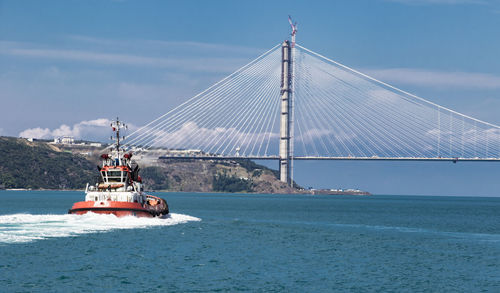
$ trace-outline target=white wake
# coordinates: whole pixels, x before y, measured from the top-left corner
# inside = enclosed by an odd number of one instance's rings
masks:
[[[125,229],[146,228],[158,226],[168,226],[186,223],[193,221],[200,221],[201,219],[187,215],[171,213],[167,218],[140,218],[131,216],[123,217],[117,217],[113,215],[103,215],[91,213],[81,215],[60,215],[48,214],[44,215],[22,214],[0,215],[0,243],[15,243],[26,242],[55,237],[65,237],[98,232],[104,232],[119,229]]]

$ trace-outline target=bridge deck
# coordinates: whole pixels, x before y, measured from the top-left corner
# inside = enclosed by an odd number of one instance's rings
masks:
[[[293,160],[343,160],[350,161],[348,160],[367,161],[447,161],[456,162],[461,161],[484,162],[500,162],[500,158],[449,158],[439,157],[435,158],[417,157],[327,157],[305,156],[298,156],[293,158]],[[279,156],[248,156],[244,157],[240,156],[162,156],[158,159],[186,159],[209,160],[235,160],[239,159],[262,160],[279,160]]]

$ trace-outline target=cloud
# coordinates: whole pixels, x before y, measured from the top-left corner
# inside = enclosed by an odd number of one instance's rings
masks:
[[[153,48],[170,51],[180,50],[185,52],[185,50],[214,53],[221,52],[225,54],[257,54],[259,55],[266,50],[261,48],[257,48],[245,46],[234,45],[214,43],[209,43],[189,41],[174,41],[152,40],[143,40],[139,39],[135,40],[130,40],[108,39],[98,38],[81,35],[68,35],[67,38],[80,43],[105,46],[110,47],[117,47],[122,48],[126,47],[133,48]]]
[[[334,130],[327,129],[311,128],[303,132],[297,131],[297,133],[295,136],[295,140],[298,141],[302,141],[310,143],[320,138],[334,135],[336,139],[344,140],[345,133],[342,133],[337,135],[332,131]]]
[[[34,59],[78,62],[96,64],[157,68],[182,70],[192,72],[205,72],[209,73],[218,72],[231,72],[245,64],[250,60],[266,51],[258,48],[212,43],[148,40],[124,40],[102,39],[76,35],[76,36],[65,36],[65,42],[56,46],[50,46],[40,43],[5,41],[0,41],[0,55]]]
[[[385,82],[393,82],[411,85],[445,88],[478,89],[485,89],[489,90],[494,89],[500,89],[500,76],[483,73],[457,72],[433,71],[429,70],[405,68],[391,68],[389,69],[369,69],[361,70],[365,73]]]
[[[49,139],[64,136],[71,136],[77,139],[107,141],[110,133],[111,133],[110,126],[111,120],[105,118],[93,119],[95,120],[82,121],[70,126],[63,124],[57,128],[52,130],[48,128],[43,128],[39,127],[27,129],[19,133],[19,137],[43,139]],[[137,128],[135,125],[127,125],[132,130]]]
[[[191,148],[198,149],[211,153],[234,155],[238,147],[240,149],[239,153],[242,155],[262,155],[265,151],[268,141],[276,141],[279,137],[278,133],[265,132],[259,133],[253,132],[249,132],[233,127],[217,127],[211,128],[200,126],[196,123],[192,121],[188,121],[176,130],[160,130],[153,128],[142,129],[141,133],[150,133],[142,138],[140,138],[142,134],[132,135],[128,141],[133,144],[138,144],[147,147],[158,147],[162,148],[183,149]]]
[[[35,128],[27,129],[19,133],[19,137],[28,138],[45,139],[54,137],[52,135],[52,134],[51,130],[47,128],[43,128],[37,127]]]
[[[0,54],[19,57],[32,58],[53,59],[71,61],[118,65],[137,66],[180,69],[184,70],[204,72],[229,72],[246,63],[247,59],[233,58],[226,58],[222,57],[218,58],[173,58],[147,57],[138,55],[114,53],[106,53],[78,50],[47,49],[33,48],[0,48]]]

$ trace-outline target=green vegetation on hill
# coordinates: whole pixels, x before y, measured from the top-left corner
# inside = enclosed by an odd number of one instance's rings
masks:
[[[267,170],[273,174],[276,178],[279,178],[279,172],[278,170],[270,169],[262,165],[258,164],[253,161],[246,159],[239,159],[235,161],[240,165],[240,166],[244,168],[248,171],[252,171],[256,174],[262,173],[262,170]]]
[[[253,185],[251,180],[237,177],[233,175],[229,176],[226,174],[219,174],[214,176],[213,181],[213,191],[224,192],[253,192]]]
[[[57,189],[79,189],[84,188],[87,182],[95,181],[95,165],[84,158],[70,153],[60,151],[56,148],[42,142],[29,142],[23,139],[4,137],[0,137],[0,184],[2,184],[7,188]]]

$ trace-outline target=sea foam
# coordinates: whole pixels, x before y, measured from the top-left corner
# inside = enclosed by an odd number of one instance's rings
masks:
[[[125,229],[146,228],[158,226],[170,226],[195,221],[200,221],[201,219],[187,215],[171,213],[170,215],[164,218],[140,218],[131,216],[123,217],[117,217],[113,215],[107,215],[89,213],[82,215],[73,215],[67,214],[63,215],[49,214],[44,215],[20,214],[0,215],[0,243],[16,243],[27,242],[55,237],[65,237],[98,232],[104,232],[119,229]]]

